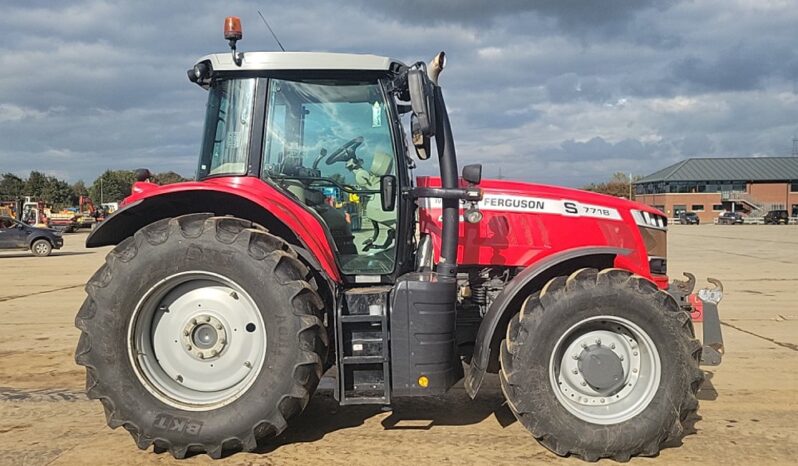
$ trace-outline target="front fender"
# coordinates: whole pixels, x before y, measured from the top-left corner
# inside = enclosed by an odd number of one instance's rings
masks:
[[[479,327],[470,366],[466,372],[464,384],[467,393],[474,399],[492,360],[496,360],[506,326],[528,295],[541,288],[552,278],[570,273],[584,267],[606,268],[614,266],[617,257],[630,255],[633,250],[613,247],[586,247],[564,251],[551,255],[526,268],[512,279],[494,300]]]
[[[134,191],[133,195],[127,198],[123,207],[115,212],[96,227],[86,240],[86,247],[94,247],[117,244],[143,227],[155,221],[192,213],[210,212],[216,215],[230,215],[249,220],[268,228],[272,233],[307,250],[324,273],[336,282],[340,282],[341,278],[335,259],[335,246],[326,229],[319,218],[289,198],[285,194],[256,178],[232,177],[199,182],[179,183],[160,187]]]

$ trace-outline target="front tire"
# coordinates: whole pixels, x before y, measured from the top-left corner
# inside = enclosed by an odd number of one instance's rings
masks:
[[[127,429],[142,450],[154,445],[156,451],[168,451],[176,458],[203,452],[217,459],[228,452],[255,450],[264,440],[279,434],[287,427],[287,420],[304,410],[321,377],[328,346],[327,334],[321,319],[322,303],[308,269],[298,260],[297,255],[285,242],[246,220],[202,214],[193,214],[152,223],[118,245],[86,286],[88,296],[76,318],[76,325],[82,332],[76,351],[76,362],[87,369],[86,387],[89,398],[101,400],[109,427]]]
[[[569,276],[552,279],[538,294],[530,296],[508,326],[507,335],[501,347],[501,386],[513,413],[541,444],[560,456],[575,455],[592,462],[604,457],[624,461],[635,455],[654,456],[667,443],[677,441],[684,435],[686,423],[699,406],[695,395],[703,380],[703,372],[697,367],[702,346],[694,339],[690,316],[679,308],[673,298],[648,280],[619,269],[582,269]]]
[[[44,239],[40,239],[32,242],[30,249],[32,253],[36,256],[41,257],[45,257],[50,255],[52,251],[52,245],[48,240]]]

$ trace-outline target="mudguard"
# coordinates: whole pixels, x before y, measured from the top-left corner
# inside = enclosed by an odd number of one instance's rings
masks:
[[[474,399],[480,387],[494,351],[498,351],[496,334],[503,331],[512,316],[510,312],[506,312],[511,306],[520,305],[527,295],[523,290],[529,287],[540,288],[550,279],[556,276],[566,274],[583,267],[609,268],[616,265],[616,258],[622,258],[632,253],[630,249],[611,247],[585,247],[553,254],[525,269],[511,280],[493,302],[481,323],[477,335],[471,363],[465,375],[464,385],[467,393]],[[499,343],[504,335],[499,335]]]
[[[282,192],[259,179],[251,177],[220,177],[198,182],[179,183],[161,186],[145,182],[135,183],[132,195],[125,199],[122,208],[115,212],[95,228],[86,240],[86,247],[95,247],[117,244],[144,226],[158,220],[191,213],[211,212],[217,215],[231,215],[250,220],[264,226],[277,235],[306,249],[314,261],[327,276],[338,283],[342,280],[335,260],[336,252],[333,241],[319,216],[290,199]]]

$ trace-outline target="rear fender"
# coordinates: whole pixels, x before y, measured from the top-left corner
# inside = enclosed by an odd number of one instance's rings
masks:
[[[218,215],[229,215],[249,220],[266,228],[272,233],[297,246],[302,257],[336,283],[342,281],[335,260],[335,247],[321,221],[299,206],[289,205],[293,202],[272,188],[267,188],[283,199],[260,196],[238,188],[234,194],[223,189],[217,189],[209,183],[189,183],[198,189],[165,189],[176,185],[171,185],[151,191],[144,196],[131,196],[125,206],[108,217],[93,230],[86,241],[86,247],[96,247],[117,244],[143,227],[158,220],[187,214],[208,212]]]
[[[487,371],[495,372],[498,368],[499,345],[505,336],[506,328],[510,320],[519,310],[526,297],[540,289],[551,279],[558,276],[567,275],[581,268],[590,267],[602,269],[619,265],[617,259],[622,259],[634,251],[628,249],[609,247],[589,247],[565,251],[549,256],[526,268],[512,279],[495,299],[481,322],[477,335],[471,363],[465,375],[465,389],[473,399],[476,395]]]

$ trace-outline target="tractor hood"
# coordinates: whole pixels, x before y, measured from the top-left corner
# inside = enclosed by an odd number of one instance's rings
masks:
[[[621,210],[628,210],[632,209],[657,215],[666,216],[663,212],[648,205],[618,197],[578,189],[540,184],[500,180],[485,180],[479,186],[487,193],[507,193],[512,192],[529,196],[542,196],[552,198],[560,198],[564,200],[574,200],[581,203],[593,204]]]
[[[527,266],[554,252],[587,248],[612,248],[623,251],[639,272],[648,275],[648,259],[637,218],[656,219],[664,229],[665,217],[659,210],[643,204],[611,196],[569,188],[502,180],[483,180],[479,186],[484,192],[483,200],[478,203],[484,219],[475,224],[461,222],[460,227],[458,262],[462,264],[485,265]],[[441,228],[441,201],[437,199],[424,199],[419,201],[419,220],[421,231],[430,235],[437,253]],[[436,177],[418,177],[419,187],[440,187],[440,179]],[[632,213],[645,211],[645,215]]]
[[[480,203],[480,208],[490,210],[495,207],[501,208],[505,207],[510,210],[536,212],[538,204],[529,204],[532,200],[540,197],[546,199],[568,201],[604,207],[622,211],[636,210],[662,216],[666,214],[648,205],[613,196],[582,190],[557,186],[513,181],[485,179],[478,185],[483,191],[487,200]],[[440,179],[436,177],[418,177],[418,185],[424,187],[440,187]],[[555,210],[555,206],[551,205],[547,208],[544,204],[544,211]],[[562,210],[568,212],[566,207],[562,205]],[[515,199],[515,195],[521,198],[528,199]],[[600,213],[597,217],[603,217]]]

